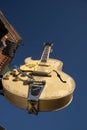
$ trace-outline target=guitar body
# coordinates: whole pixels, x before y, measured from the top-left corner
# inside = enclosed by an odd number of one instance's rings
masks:
[[[47,63],[42,63],[38,60],[34,60],[30,59],[27,58],[25,64],[20,66],[20,70],[24,73],[18,73],[20,72],[16,69],[13,70],[6,73],[3,77],[2,81],[4,89],[4,93],[6,98],[15,105],[24,109],[28,109],[30,111],[32,107],[33,106],[29,103],[32,101],[36,102],[38,105],[35,106],[35,103],[33,108],[38,109],[38,111],[52,111],[60,109],[65,107],[70,104],[71,100],[72,101],[74,89],[75,89],[75,83],[73,79],[68,75],[62,71],[62,69],[63,63],[59,60],[53,59],[49,59]],[[33,80],[37,83],[33,85],[38,87],[37,82],[40,82],[45,81],[45,83],[44,85],[40,84],[38,84],[43,86],[43,90],[41,92],[38,97],[38,100],[35,100],[36,97],[37,99],[37,95],[34,95],[32,93],[30,98],[29,95],[30,87],[31,85]],[[29,77],[26,76],[29,75],[33,75],[33,79],[31,79],[31,83],[26,83],[25,85],[25,81],[29,81]],[[24,75],[25,72],[28,75]],[[32,96],[33,95],[33,98]]]

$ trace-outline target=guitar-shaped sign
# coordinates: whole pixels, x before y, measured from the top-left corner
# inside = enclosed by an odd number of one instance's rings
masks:
[[[2,82],[4,90],[4,94],[7,99],[15,105],[21,108],[26,109],[27,109],[29,113],[37,114],[40,111],[53,111],[58,110],[65,107],[71,103],[73,97],[73,93],[75,88],[75,83],[73,79],[67,74],[62,71],[62,67],[63,65],[62,61],[54,59],[49,58],[50,51],[51,53],[53,44],[51,43],[45,43],[43,52],[40,60],[33,60],[30,58],[26,58],[25,60],[25,64],[12,70],[7,72],[3,77]]]

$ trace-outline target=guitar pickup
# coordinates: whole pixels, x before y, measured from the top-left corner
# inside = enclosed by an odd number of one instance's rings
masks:
[[[35,76],[42,76],[51,77],[51,74],[46,72],[38,71],[33,71],[31,74]]]
[[[47,63],[45,63],[41,62],[40,64],[39,62],[39,66],[44,66],[48,67],[51,66]]]

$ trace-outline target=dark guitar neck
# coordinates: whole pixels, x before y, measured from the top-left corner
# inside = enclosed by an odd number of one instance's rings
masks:
[[[41,62],[46,63],[48,61],[49,57],[49,55],[52,49],[51,49],[53,44],[51,43],[45,43],[44,51],[43,52],[41,58]]]

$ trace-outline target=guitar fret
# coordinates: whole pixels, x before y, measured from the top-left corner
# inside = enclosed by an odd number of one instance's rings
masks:
[[[51,49],[51,47],[52,46],[48,45],[46,46],[45,47],[41,58],[41,62],[47,62],[48,58],[49,58],[49,54]]]

